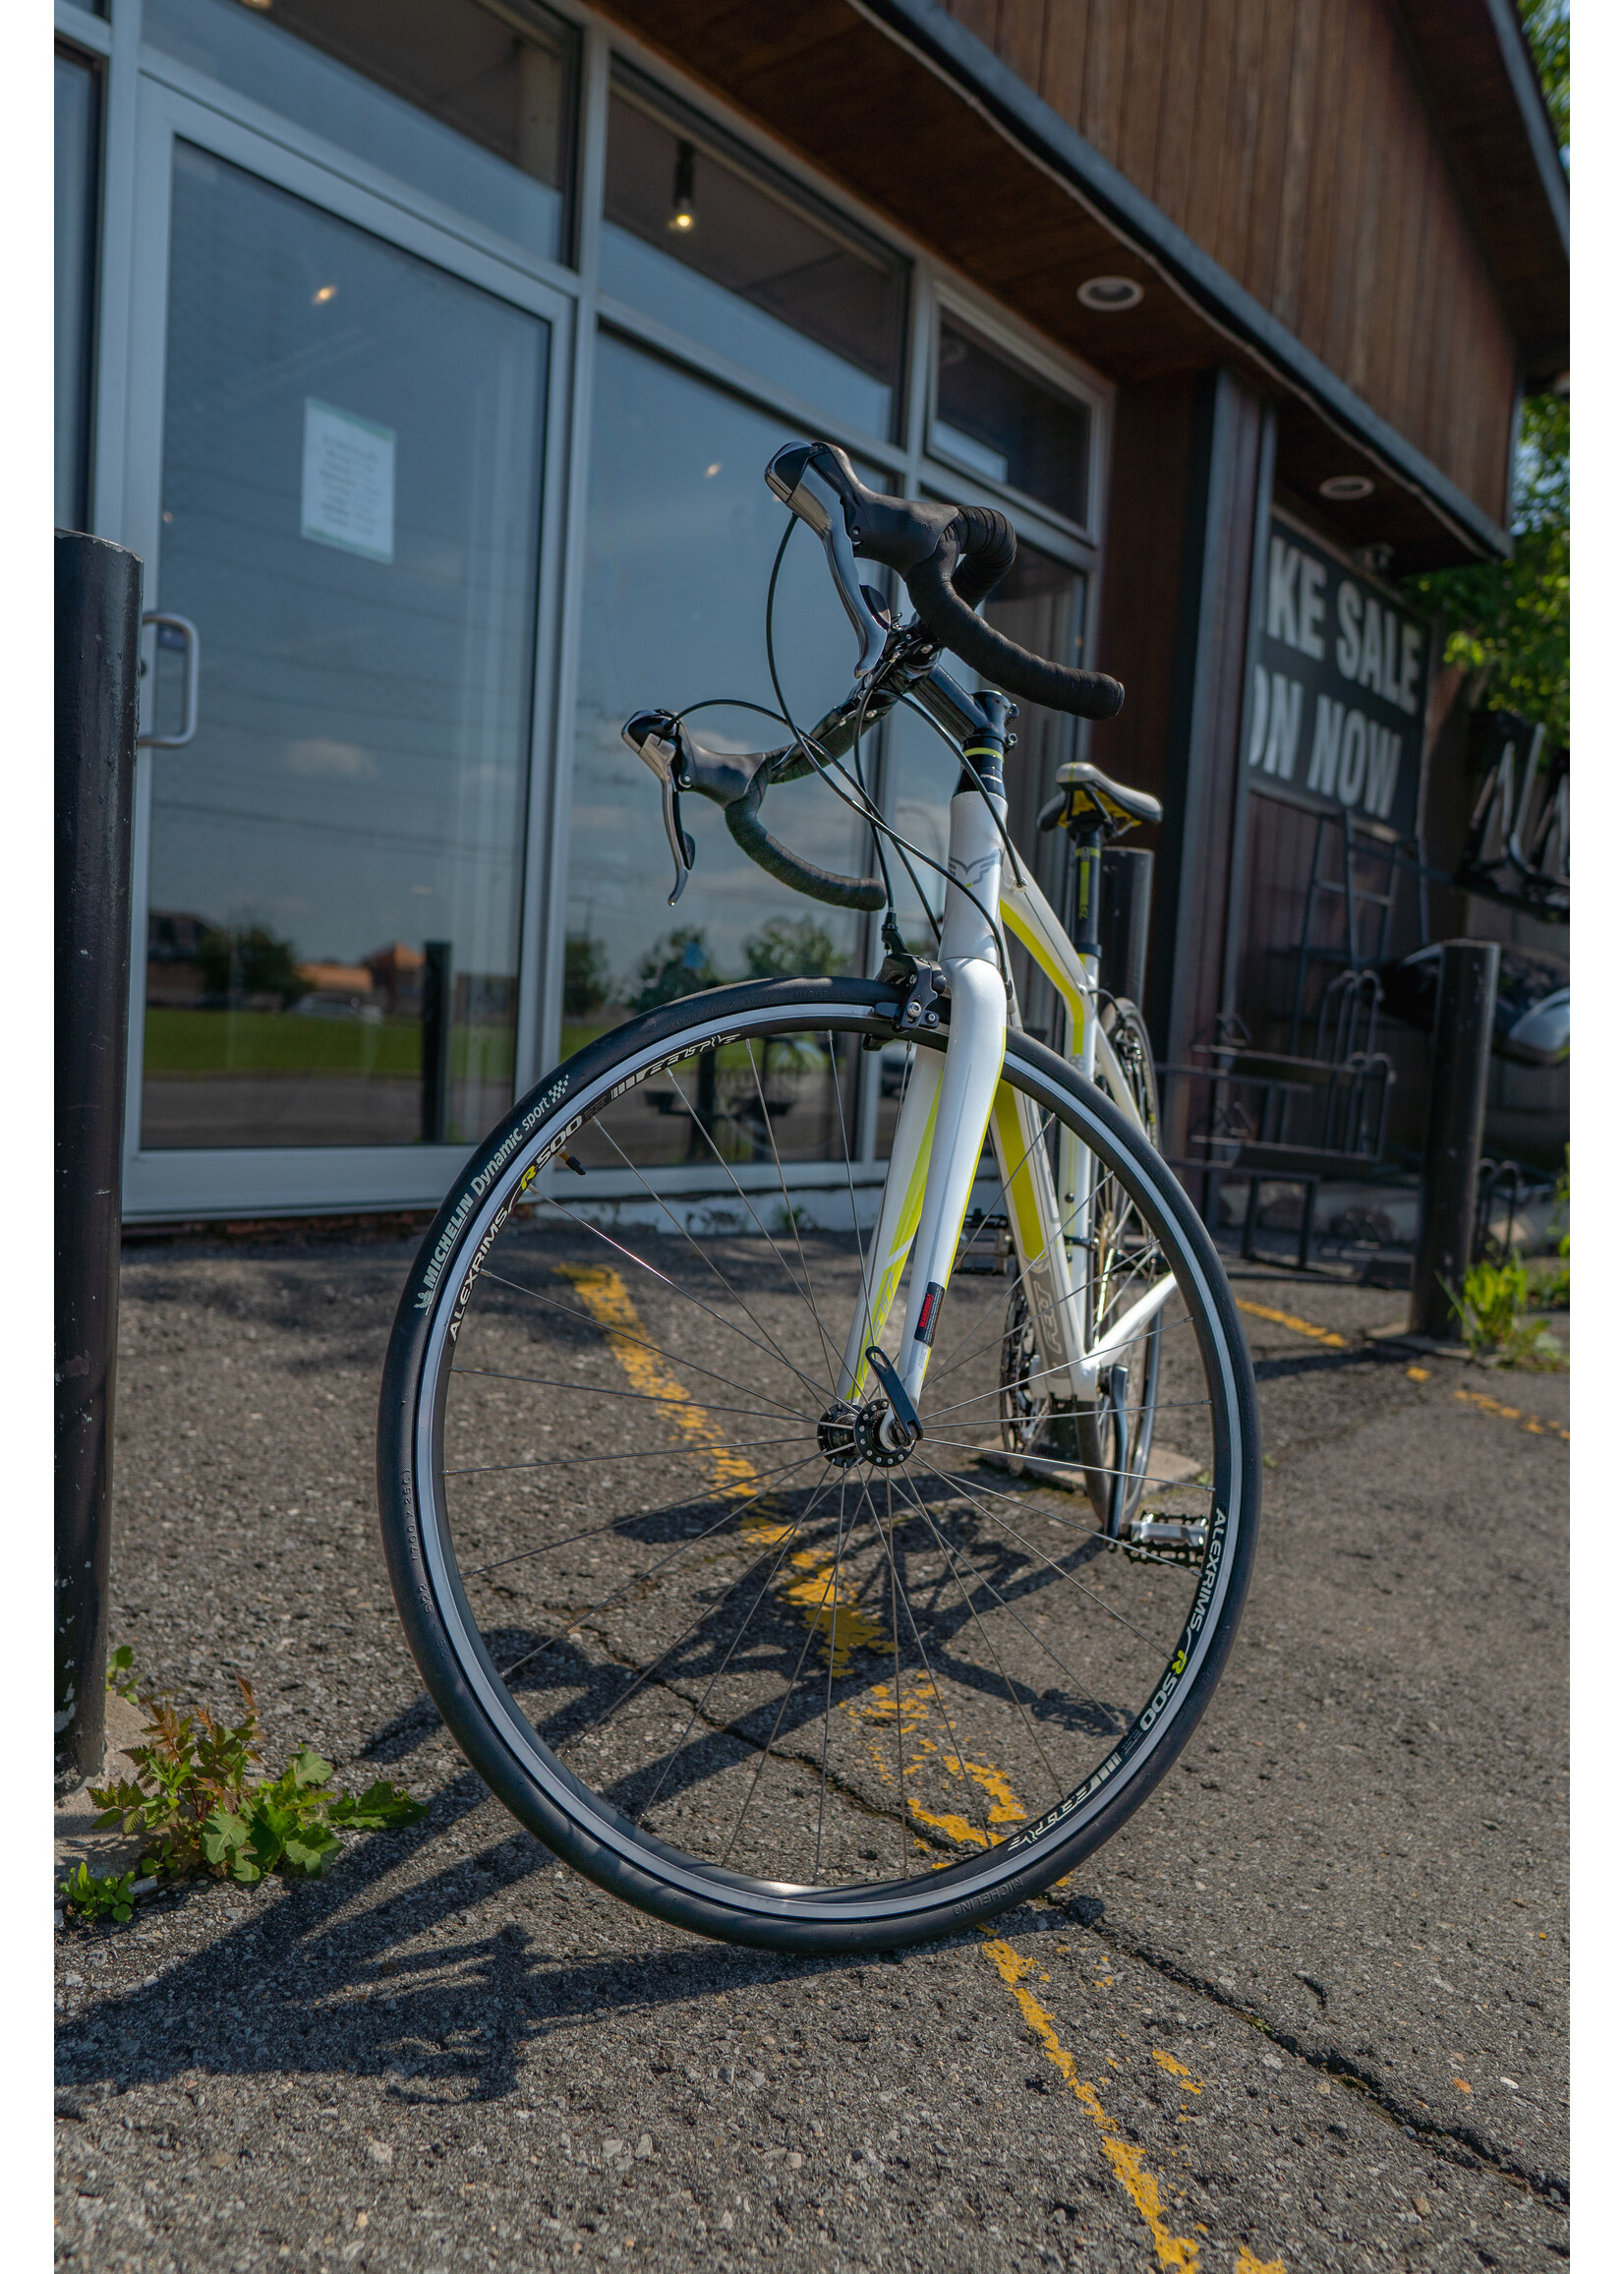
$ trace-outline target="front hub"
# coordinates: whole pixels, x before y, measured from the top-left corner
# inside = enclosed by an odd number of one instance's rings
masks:
[[[911,1447],[904,1434],[897,1429],[890,1404],[884,1397],[873,1399],[858,1407],[845,1400],[832,1406],[820,1420],[818,1430],[819,1448],[832,1465],[843,1469],[861,1462],[889,1470],[904,1462]]]

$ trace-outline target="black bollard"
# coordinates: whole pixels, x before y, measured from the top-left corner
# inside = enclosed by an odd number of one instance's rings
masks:
[[[55,1289],[55,1763],[59,1785],[70,1788],[101,1770],[104,1739],[108,1570],[130,947],[131,833],[139,664],[142,563],[132,553],[85,534],[58,531],[55,543],[55,948],[56,956]]]
[[[451,943],[440,941],[426,941],[421,1013],[421,1138],[425,1144],[442,1144],[447,1141],[447,1113],[452,1018]]]
[[[1497,943],[1460,940],[1443,943],[1434,1024],[1431,1084],[1422,1178],[1421,1234],[1412,1292],[1409,1332],[1433,1341],[1462,1341],[1461,1320],[1452,1307],[1472,1261],[1479,1165],[1494,1020],[1500,949]]]

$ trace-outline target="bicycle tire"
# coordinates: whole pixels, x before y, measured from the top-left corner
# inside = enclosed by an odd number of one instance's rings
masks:
[[[936,1525],[921,1494],[918,1516],[905,1512],[890,1535],[875,1521],[881,1550],[891,1558],[892,1674],[897,1691],[898,1782],[889,1802],[872,1775],[869,1782],[831,1785],[828,1771],[832,1704],[825,1719],[823,1772],[818,1801],[818,1856],[822,1855],[826,1799],[843,1841],[843,1876],[808,1880],[729,1869],[713,1854],[640,1827],[656,1801],[643,1802],[636,1821],[615,1796],[609,1764],[602,1792],[560,1756],[608,1724],[614,1736],[634,1737],[633,1716],[624,1701],[639,1697],[667,1715],[689,1709],[689,1694],[667,1663],[669,1651],[633,1672],[638,1662],[618,1629],[601,1649],[586,1633],[592,1617],[608,1635],[601,1603],[587,1612],[567,1602],[524,1622],[517,1639],[543,1638],[499,1672],[492,1641],[510,1614],[501,1605],[481,1619],[471,1605],[469,1587],[493,1588],[491,1574],[563,1549],[522,1550],[506,1564],[459,1560],[458,1538],[482,1541],[484,1554],[510,1518],[503,1512],[496,1520],[479,1511],[516,1506],[514,1492],[562,1494],[562,1487],[512,1483],[509,1471],[535,1470],[551,1476],[555,1461],[446,1467],[446,1431],[453,1374],[476,1376],[473,1385],[458,1383],[457,1430],[493,1429],[500,1415],[513,1410],[537,1411],[537,1400],[487,1386],[493,1370],[468,1364],[467,1353],[485,1348],[479,1336],[503,1356],[517,1334],[542,1335],[538,1311],[513,1302],[514,1288],[547,1311],[546,1334],[564,1333],[553,1316],[571,1312],[564,1294],[553,1296],[502,1276],[493,1263],[500,1242],[510,1240],[515,1269],[551,1269],[548,1240],[601,1242],[604,1236],[535,1183],[544,1166],[609,1122],[610,1103],[634,1094],[663,1071],[685,1100],[676,1072],[709,1056],[713,1088],[725,1052],[746,1052],[754,1072],[757,1045],[791,1043],[804,1054],[811,1048],[795,1036],[825,1035],[831,1064],[838,1068],[841,1050],[889,1041],[895,1033],[895,996],[878,984],[856,980],[788,980],[708,991],[645,1014],[589,1045],[535,1088],[472,1154],[424,1241],[401,1297],[391,1335],[378,1403],[378,1494],[385,1559],[406,1637],[440,1718],[492,1791],[552,1853],[630,1903],[671,1923],[724,1941],[804,1954],[899,1948],[990,1918],[1075,1869],[1083,1857],[1107,1839],[1159,1783],[1201,1718],[1235,1640],[1256,1545],[1259,1458],[1254,1387],[1241,1323],[1219,1262],[1194,1209],[1151,1148],[1092,1084],[1039,1043],[1012,1035],[1004,1076],[1036,1101],[1042,1113],[1064,1117],[1081,1133],[1156,1227],[1172,1286],[1166,1305],[1184,1304],[1180,1347],[1192,1379],[1204,1381],[1210,1396],[1187,1402],[1205,1413],[1198,1427],[1209,1433],[1211,1473],[1201,1485],[1174,1483],[1170,1496],[1205,1494],[1205,1545],[1184,1567],[1175,1557],[1106,1555],[1098,1535],[1057,1547],[1052,1558],[1021,1548],[1033,1591],[1070,1577],[1083,1596],[1092,1592],[1074,1574],[1091,1572],[1101,1603],[1156,1603],[1173,1643],[1141,1693],[1128,1703],[1087,1695],[1104,1719],[1077,1718],[1071,1693],[1035,1690],[1022,1669],[1017,1683],[1000,1656],[1011,1711],[999,1700],[984,1705],[1003,1732],[1017,1732],[1028,1691],[1057,1750],[1061,1736],[1070,1764],[1092,1760],[1073,1785],[1056,1781],[1057,1798],[1028,1809],[1018,1803],[1001,1817],[987,1799],[995,1773],[972,1758],[938,1691],[944,1729],[929,1745],[935,1760],[917,1757],[913,1773],[901,1766],[903,1630],[899,1621],[897,1575],[904,1538],[924,1518],[932,1536],[919,1535],[921,1564],[935,1553],[970,1602],[957,1559],[960,1538],[979,1541],[976,1529],[996,1502],[1038,1508],[980,1484],[975,1446],[965,1440],[967,1470],[949,1479],[968,1511],[951,1540]],[[725,1781],[743,1762],[753,1772],[752,1798],[772,1763],[775,1792],[806,1790],[809,1755],[777,1744],[783,1706],[766,1741],[749,1738],[747,1715],[702,1724],[702,1739],[722,1765],[683,1785],[682,1807],[698,1812],[725,1786],[729,1812],[733,1787]],[[980,1786],[984,1832],[964,1821],[949,1837],[905,1784],[907,1773],[944,1779],[952,1792]],[[566,1322],[583,1378],[633,1344],[623,1323],[606,1326],[577,1306]],[[557,1660],[558,1671],[547,1673],[546,1699],[566,1698],[559,1712],[577,1715],[567,1728],[555,1716],[547,1738],[517,1696],[519,1668]],[[1112,1652],[1153,1669],[1164,1647],[1155,1635],[1125,1643],[1118,1628],[1134,1624],[1120,1606],[1097,1624],[1101,1665]],[[826,1700],[833,1700],[841,1642],[841,1596],[839,1548],[831,1579],[822,1565],[823,1603],[828,1608]],[[901,1849],[904,1869],[889,1877],[889,1866],[867,1873],[851,1856],[878,1860],[878,1850],[855,1848],[861,1826],[886,1819]],[[869,1643],[851,1645],[853,1662],[860,1647],[868,1662],[855,1676],[841,1668],[842,1711],[862,1721],[846,1695],[874,1698],[883,1685],[861,1688],[886,1653]],[[559,1380],[560,1396],[547,1408],[557,1415],[600,1398],[626,1400],[637,1392]],[[618,1723],[606,1724],[606,1716],[580,1722],[584,1707],[569,1706],[565,1694],[591,1697],[619,1682]],[[625,1552],[626,1522],[611,1516],[593,1533],[608,1552]],[[639,1586],[640,1602],[658,1603],[659,1588],[648,1583],[659,1564],[639,1566],[618,1594]],[[686,1457],[682,1445],[626,1453],[626,1462],[660,1460],[672,1469]],[[802,1662],[818,1630],[818,1619],[803,1603]],[[560,1211],[575,1230],[547,1230],[540,1210]],[[750,1252],[764,1268],[777,1250],[768,1234]],[[757,1071],[762,1120],[777,1154],[771,1117]],[[959,1685],[970,1709],[983,1709],[967,1672]],[[770,1820],[810,1841],[810,1827],[790,1824],[787,1814]],[[472,1513],[453,1517],[450,1479]],[[783,1237],[802,1247],[792,1205]],[[1082,1616],[1068,1594],[1053,1597],[1074,1621]],[[657,1404],[649,1419],[666,1427],[673,1406]],[[913,1620],[910,1560],[901,1600]],[[787,1491],[761,1501],[777,1512],[787,1505]],[[782,1566],[790,1537],[812,1537],[785,1523]],[[578,1470],[598,1454],[565,1456]],[[545,1282],[578,1292],[579,1278]],[[788,1615],[776,1596],[767,1618]],[[875,1570],[884,1570],[879,1551],[866,1547]],[[711,1541],[719,1528],[681,1537]],[[1065,1529],[1063,1516],[1048,1513],[1042,1521]],[[689,1300],[669,1271],[665,1283]],[[968,1617],[952,1631],[973,1635]],[[921,1038],[920,1048],[940,1047],[938,1038]],[[734,1553],[733,1531],[722,1541]],[[714,1490],[702,1513],[719,1503]]]

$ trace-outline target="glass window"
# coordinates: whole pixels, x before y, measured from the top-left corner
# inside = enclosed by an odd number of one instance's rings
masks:
[[[619,79],[610,99],[602,287],[742,367],[880,437],[890,437],[899,380],[907,280],[903,262],[839,219],[815,198],[662,104],[637,82]]]
[[[1041,381],[944,314],[939,324],[935,409],[928,441],[932,453],[991,483],[1019,491],[1073,521],[1087,521],[1088,408]]]
[[[594,416],[563,986],[563,1050],[568,1053],[632,1010],[754,973],[856,969],[864,942],[858,916],[787,894],[733,845],[719,808],[690,796],[682,817],[697,845],[696,867],[676,909],[667,907],[672,875],[655,778],[619,739],[623,721],[639,708],[680,707],[717,695],[773,705],[763,635],[765,594],[785,517],[762,479],[769,456],[786,439],[782,425],[611,336],[600,340]],[[780,674],[792,715],[808,727],[851,685],[856,649],[816,541],[797,532],[780,577],[775,620]],[[715,1161],[667,1084],[654,1082],[603,1116],[576,1147],[589,1166]],[[841,1109],[850,1140],[855,1088],[843,1051],[839,1079],[830,1067],[776,1069],[775,1139],[783,1158],[840,1158]],[[774,790],[763,813],[767,827],[822,865],[846,874],[871,871],[852,817],[828,787],[813,779]],[[747,1095],[729,1096],[748,1072],[723,1067],[711,1104],[715,1141],[728,1159],[772,1158]],[[693,732],[711,747],[742,753],[783,744],[784,730],[743,709],[710,709],[693,718]]]
[[[176,145],[157,604],[197,622],[203,655],[199,732],[187,749],[153,752],[142,1142],[149,1147],[470,1143],[511,1101],[549,325],[222,161]],[[166,706],[177,657],[159,647],[156,696]]]
[[[233,0],[144,0],[144,34],[152,44],[476,221],[545,256],[562,258],[573,111],[575,35],[538,9],[523,9],[525,30],[469,0],[275,0],[273,15]]]
[[[98,79],[93,67],[78,56],[58,50],[55,60],[55,520],[59,527],[84,529],[87,522],[87,469],[98,164]]]

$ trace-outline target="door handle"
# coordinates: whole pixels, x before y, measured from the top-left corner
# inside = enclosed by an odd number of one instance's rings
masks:
[[[143,629],[147,626],[168,627],[179,633],[187,655],[183,728],[179,733],[167,735],[153,731],[137,735],[137,745],[172,749],[186,746],[194,737],[198,728],[201,656],[201,643],[197,628],[191,620],[173,612],[148,612],[141,618]]]

